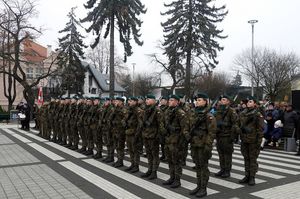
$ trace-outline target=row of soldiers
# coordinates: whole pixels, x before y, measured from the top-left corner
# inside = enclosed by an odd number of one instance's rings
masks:
[[[189,193],[200,197],[207,196],[207,185],[209,178],[208,161],[212,155],[213,143],[215,139],[220,162],[220,171],[214,175],[224,178],[230,177],[234,139],[239,133],[242,141],[241,150],[245,160],[245,176],[239,183],[255,184],[255,175],[258,167],[256,159],[258,157],[262,135],[262,117],[257,108],[257,103],[254,97],[250,99],[245,110],[238,115],[230,105],[230,100],[228,96],[224,95],[220,97],[216,112],[213,115],[210,111],[209,97],[204,93],[198,93],[194,98],[195,102],[193,107],[183,102],[178,95],[171,95],[167,98],[162,97],[158,105],[154,95],[147,95],[144,101],[136,97],[129,97],[126,105],[123,97],[117,97],[113,99],[105,98],[101,102],[100,98],[88,99],[67,98],[53,101],[46,103],[39,109],[37,117],[40,129],[40,135],[45,138],[87,155],[92,155],[94,159],[102,158],[103,144],[107,149],[107,156],[102,160],[107,163],[113,162],[113,167],[122,167],[125,154],[125,144],[127,147],[131,164],[125,171],[134,173],[139,171],[140,157],[145,147],[148,164],[148,171],[140,176],[151,180],[157,178],[157,172],[160,161],[165,158],[168,163],[170,176],[163,184],[175,188],[181,186],[180,179],[182,175],[182,168],[185,164],[188,152],[188,148],[190,144],[192,160],[195,164],[197,180],[197,187]],[[80,139],[82,148],[78,149]],[[160,148],[163,156],[159,158]],[[117,161],[114,160],[116,150]],[[95,149],[96,154],[92,153]]]

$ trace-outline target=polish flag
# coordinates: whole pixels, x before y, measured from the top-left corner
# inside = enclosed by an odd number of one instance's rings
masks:
[[[43,91],[42,87],[39,87],[38,98],[38,104],[43,104],[44,100],[43,99]]]

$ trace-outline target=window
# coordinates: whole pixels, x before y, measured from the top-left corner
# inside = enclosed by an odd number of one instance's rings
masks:
[[[92,88],[91,90],[91,94],[96,94],[97,89],[96,88]]]
[[[91,88],[92,84],[92,76],[90,74],[88,79],[89,81],[89,85]]]
[[[35,71],[35,76],[36,78],[40,77],[43,73],[43,69],[41,68],[36,68]]]
[[[33,79],[33,68],[26,68],[26,75],[27,79]]]

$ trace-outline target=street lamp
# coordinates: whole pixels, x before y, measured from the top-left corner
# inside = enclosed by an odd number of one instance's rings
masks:
[[[135,67],[136,63],[132,63],[133,70],[132,75],[132,96],[136,96],[133,94],[135,94],[134,87],[134,77]]]
[[[252,75],[251,80],[251,95],[254,96],[254,83],[253,79],[254,69],[254,24],[258,22],[258,20],[249,20],[248,23],[251,24],[252,30],[252,41],[251,56],[251,63],[252,61],[251,66],[252,64],[251,70],[251,74],[252,72],[251,77]]]

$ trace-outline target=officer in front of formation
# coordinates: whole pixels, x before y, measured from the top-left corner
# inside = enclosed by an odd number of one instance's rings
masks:
[[[241,152],[244,157],[245,177],[238,182],[241,183],[247,183],[251,186],[255,185],[255,175],[258,169],[257,159],[259,155],[260,151],[260,145],[262,141],[264,124],[264,119],[258,108],[258,104],[256,99],[251,96],[248,98],[247,107],[240,115],[240,119],[241,135],[240,133],[241,141]]]
[[[234,148],[233,149],[234,140],[239,129],[238,122],[238,116],[235,110],[230,107],[230,98],[226,95],[221,95],[219,99],[219,103],[216,110],[215,117],[217,122],[216,145],[219,156],[220,166],[220,171],[214,175],[219,177],[226,178],[230,177],[230,173],[232,165],[232,156]]]
[[[191,126],[190,130],[191,142],[190,140],[191,146],[191,154],[194,164],[195,162],[195,167],[197,179],[197,187],[189,193],[191,195],[195,195],[198,197],[203,197],[207,195],[207,186],[209,178],[210,173],[208,167],[208,161],[212,155],[213,142],[215,137],[217,128],[216,121],[215,117],[210,113],[209,101],[207,94],[203,93],[198,93],[195,97],[195,108],[192,110],[190,120]]]

